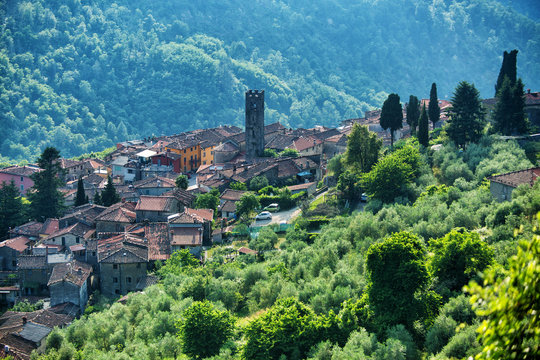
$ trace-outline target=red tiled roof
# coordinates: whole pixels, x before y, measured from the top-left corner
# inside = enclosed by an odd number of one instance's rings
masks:
[[[28,245],[27,245],[30,241],[31,240],[24,236],[18,236],[18,237],[6,240],[0,243],[0,247],[8,247],[19,252],[21,252],[25,251],[28,247]]]
[[[214,210],[210,209],[195,209],[185,208],[185,212],[190,215],[198,217],[205,221],[211,222],[213,220]]]
[[[236,202],[227,200],[221,205],[220,210],[223,212],[236,212]]]
[[[34,221],[32,221],[16,227],[10,231],[10,233],[20,235],[25,235],[31,237],[39,237],[39,233],[42,227],[43,227],[43,223],[38,222]]]
[[[51,218],[47,218],[40,231],[40,234],[49,235],[59,230],[59,220],[57,219]]]
[[[118,203],[112,205],[95,218],[95,221],[107,221],[112,222],[131,223],[135,221],[136,217],[136,213],[132,210],[133,206],[127,203]]]
[[[169,258],[171,253],[171,249],[168,230],[168,223],[148,223],[144,228],[144,235],[147,241],[148,251],[148,260],[165,260]]]
[[[110,238],[99,241],[98,246],[98,261],[108,263],[125,263],[148,262],[148,248],[144,242],[144,239],[130,234],[121,234]]]
[[[258,251],[254,250],[244,247],[240,247],[237,251],[241,254],[257,255],[258,253]]]
[[[153,196],[141,195],[135,209],[137,211],[169,211],[171,208],[171,203],[174,197],[170,196]]]
[[[493,182],[499,183],[510,186],[514,188],[522,184],[527,184],[530,186],[534,185],[540,175],[540,167],[535,168],[527,169],[489,177],[488,179]]]
[[[302,190],[307,189],[317,183],[313,182],[308,182],[310,183],[305,183],[296,185],[288,186],[288,189],[292,191],[298,190]]]
[[[313,137],[300,137],[294,141],[293,144],[294,148],[299,151],[303,151],[316,146],[322,143],[321,141]]]
[[[0,173],[4,173],[12,175],[29,177],[35,173],[42,171],[42,169],[36,167],[22,166],[11,166],[4,168],[0,169]]]
[[[168,188],[172,188],[176,187],[175,180],[164,177],[158,176],[154,177],[147,178],[139,181],[138,181],[133,184],[133,187],[137,189],[140,188],[154,188],[159,187]]]
[[[199,228],[191,227],[184,227],[180,228],[175,228],[173,232],[171,241],[171,245],[176,246],[198,246],[202,245],[202,231],[199,230]]]
[[[525,96],[525,105],[528,106],[540,105],[540,92],[536,92],[534,93],[526,93]]]
[[[84,237],[85,234],[92,229],[91,227],[83,223],[78,222],[74,224],[65,228],[59,230],[50,235],[47,239],[49,239],[53,238],[67,234],[71,234],[77,236]]]
[[[44,255],[21,255],[18,259],[18,269],[24,270],[25,269],[31,270],[36,269],[45,269],[47,266],[47,257]]]

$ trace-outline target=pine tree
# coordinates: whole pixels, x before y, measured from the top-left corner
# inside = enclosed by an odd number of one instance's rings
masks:
[[[28,192],[28,198],[31,203],[31,216],[37,220],[42,221],[48,218],[56,218],[62,216],[64,209],[64,199],[63,194],[57,189],[62,185],[61,176],[64,173],[59,161],[60,157],[59,151],[53,147],[47,147],[37,161],[39,167],[43,170],[32,175],[31,177],[34,182],[33,191]]]
[[[385,130],[390,128],[391,136],[391,145],[393,148],[394,136],[394,131],[402,128],[403,115],[402,108],[399,95],[392,93],[388,97],[383,104],[380,119],[380,123],[381,127]]]
[[[516,81],[517,75],[517,58],[518,50],[513,49],[510,53],[505,51],[503,55],[503,60],[502,64],[495,87],[495,95],[496,97],[504,82],[504,78],[507,77],[510,81],[512,87]]]
[[[102,205],[108,207],[120,201],[120,198],[116,191],[116,190],[113,184],[111,176],[109,174],[107,184],[104,189],[101,193],[101,201]]]
[[[75,202],[75,206],[79,206],[88,203],[88,198],[85,194],[84,186],[82,178],[79,177],[77,185],[77,190]]]
[[[2,183],[0,189],[0,239],[4,239],[7,238],[9,229],[22,224],[26,221],[26,210],[24,206],[18,189],[12,180],[10,184]]]
[[[407,105],[406,114],[406,120],[410,127],[412,136],[416,136],[416,131],[418,124],[420,113],[420,105],[419,100],[415,95],[410,95],[409,102]]]
[[[524,109],[525,105],[523,86],[521,79],[518,79],[514,85],[511,84],[511,80],[506,76],[497,94],[497,102],[495,107],[493,116],[494,124],[494,131],[504,135],[516,135],[526,133],[528,129],[528,125]]]
[[[436,83],[433,83],[430,92],[430,100],[428,108],[428,111],[429,119],[432,123],[434,128],[435,128],[435,124],[439,121],[440,117],[440,108],[438,103],[438,99]]]
[[[102,205],[102,203],[101,196],[99,191],[96,191],[93,198],[93,203],[96,205]]]
[[[422,110],[419,120],[418,139],[419,143],[425,147],[427,147],[429,143],[428,116],[426,110],[425,104],[424,103]]]
[[[458,84],[451,100],[452,104],[450,111],[450,119],[448,123],[447,133],[450,139],[459,147],[464,148],[466,144],[477,141],[481,137],[485,123],[485,113],[482,106],[479,95],[479,91],[471,84],[463,81]]]

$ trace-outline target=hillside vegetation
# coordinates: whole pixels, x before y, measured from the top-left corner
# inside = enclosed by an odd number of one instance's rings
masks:
[[[404,100],[412,93],[426,98],[431,82],[437,82],[440,98],[447,97],[460,80],[474,82],[484,97],[491,97],[503,49],[519,49],[519,69],[526,87],[539,88],[540,24],[494,0],[430,1],[426,0],[370,1],[335,0],[307,1],[168,1],[38,0],[0,1],[0,118],[0,154],[4,160],[32,160],[48,145],[56,146],[67,157],[102,149],[126,139],[173,133],[223,124],[243,125],[244,91],[249,88],[266,89],[266,121],[279,121],[293,127],[307,127],[316,124],[336,126],[339,120],[361,116],[368,109],[381,106],[388,92],[398,92]],[[535,3],[520,3],[520,12],[535,14]]]

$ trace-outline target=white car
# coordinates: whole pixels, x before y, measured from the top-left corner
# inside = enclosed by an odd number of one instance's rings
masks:
[[[272,218],[272,214],[268,211],[264,211],[256,215],[255,219],[256,221],[261,220],[271,220]]]

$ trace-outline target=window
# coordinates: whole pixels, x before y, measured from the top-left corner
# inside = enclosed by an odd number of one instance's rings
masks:
[[[15,260],[12,261],[12,266],[16,268],[17,266],[17,261]]]
[[[203,157],[206,157],[206,152],[203,152]]]
[[[20,186],[20,190],[23,191],[24,191],[24,186],[22,183]]]
[[[62,246],[65,246],[65,237],[62,237],[61,241],[62,239]]]
[[[118,265],[117,264],[113,264],[113,269],[117,269],[118,267]]]
[[[203,165],[206,165],[206,161],[203,161]]]
[[[131,283],[132,280],[131,277],[126,277],[126,281],[127,283]]]
[[[118,278],[117,277],[113,277],[113,283],[118,283]]]
[[[76,237],[76,242],[77,244],[80,243],[80,238],[78,237]]]
[[[92,253],[92,256],[96,257],[94,256],[96,256],[96,252],[94,250]]]
[[[190,158],[190,160],[193,160],[193,155],[191,155]]]
[[[184,149],[184,155],[186,153],[186,149]]]
[[[20,179],[21,182],[25,181],[24,180],[23,176],[21,176]]]
[[[186,164],[187,160],[188,159],[184,158],[184,164]]]
[[[120,290],[118,289],[116,289],[115,292],[115,294],[120,294]]]

